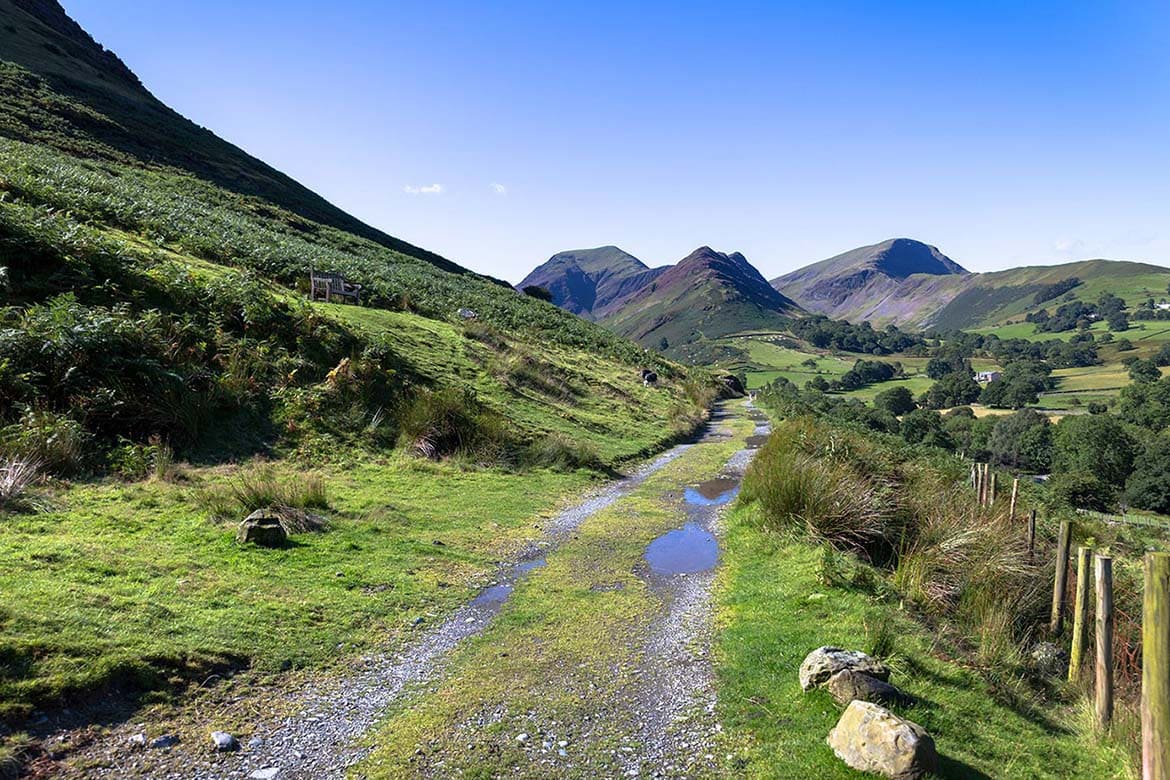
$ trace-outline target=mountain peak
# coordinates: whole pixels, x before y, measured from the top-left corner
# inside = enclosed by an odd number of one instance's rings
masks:
[[[915,322],[927,299],[953,287],[957,289],[970,273],[936,247],[914,239],[899,237],[854,249],[797,270],[773,280],[771,284],[806,309],[832,317],[855,321],[868,320],[879,324],[883,322]]]
[[[666,269],[650,269],[636,257],[613,245],[607,245],[590,249],[571,250],[558,253],[528,274],[519,284],[520,288],[532,285],[543,287],[551,293],[554,304],[588,319],[594,319],[604,315],[612,303],[651,282]]]

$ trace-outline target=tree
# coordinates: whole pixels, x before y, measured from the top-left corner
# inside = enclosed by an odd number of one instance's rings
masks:
[[[1157,364],[1152,360],[1145,360],[1139,359],[1130,364],[1129,369],[1129,374],[1132,381],[1138,383],[1150,383],[1157,382],[1161,377],[1161,372]]]
[[[1130,351],[1134,349],[1132,342],[1127,338],[1123,337],[1116,342],[1118,352],[1126,351]]]
[[[1129,322],[1125,312],[1115,312],[1108,317],[1107,322],[1107,326],[1111,332],[1122,332],[1129,329]]]
[[[1161,347],[1157,354],[1154,356],[1153,360],[1157,366],[1161,367],[1170,366],[1170,342],[1166,342]]]
[[[664,351],[669,348],[669,340],[664,336],[659,340],[658,347],[659,351]]]
[[[1048,482],[1049,492],[1058,503],[1103,512],[1109,511],[1115,503],[1118,493],[1118,489],[1110,485],[1093,474],[1081,471],[1054,474]]]
[[[1066,416],[1055,428],[1053,439],[1053,471],[1066,473],[1077,472],[1093,475],[1109,486],[1120,489],[1126,483],[1133,466],[1136,444],[1121,422],[1113,414]]]
[[[926,394],[925,399],[927,408],[938,409],[969,404],[978,400],[981,390],[979,385],[967,370],[947,374],[933,384]]]
[[[1165,377],[1156,382],[1133,383],[1121,388],[1117,415],[1124,421],[1154,431],[1160,431],[1170,427],[1170,377]]]
[[[1047,417],[1033,409],[1024,408],[1011,415],[1000,417],[995,421],[987,447],[994,463],[1011,469],[1043,474],[1050,470],[1052,458],[1052,427]]]
[[[1125,497],[1127,504],[1136,508],[1170,515],[1170,435],[1165,434],[1150,443],[1141,457],[1137,460],[1134,470],[1126,484]]]
[[[899,386],[879,392],[873,399],[874,408],[885,411],[896,417],[912,411],[916,408],[912,393],[904,386]]]
[[[942,417],[937,411],[918,409],[908,413],[903,417],[901,425],[901,435],[908,442],[912,444],[924,444],[951,449],[954,445],[943,428]]]

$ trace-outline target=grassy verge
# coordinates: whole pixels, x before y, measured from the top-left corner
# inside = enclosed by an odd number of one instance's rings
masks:
[[[836,758],[824,740],[841,713],[824,691],[802,693],[796,672],[807,651],[828,643],[879,653],[888,658],[895,671],[894,682],[922,701],[902,713],[923,726],[934,736],[943,759],[941,775],[956,778],[1123,778],[1130,777],[1129,760],[1121,748],[1099,743],[1085,732],[1077,710],[1033,700],[1013,707],[998,701],[979,672],[945,656],[933,637],[893,601],[883,601],[867,588],[826,586],[822,580],[823,550],[760,527],[752,515],[759,507],[738,505],[729,515],[724,564],[720,573],[720,641],[718,651],[721,718],[727,734],[727,749],[738,758],[738,776],[758,778],[798,777],[861,778]]]
[[[35,707],[116,685],[160,691],[219,669],[249,666],[265,671],[319,665],[401,637],[415,617],[438,614],[469,598],[501,558],[534,533],[532,519],[551,513],[562,499],[575,496],[597,477],[585,472],[562,473],[540,470],[525,474],[461,468],[396,458],[321,472],[330,504],[328,530],[295,535],[289,548],[272,550],[236,544],[233,524],[212,521],[208,504],[216,489],[236,479],[231,468],[188,470],[188,482],[100,483],[66,487],[50,498],[52,506],[41,514],[7,516],[0,525],[0,591],[6,595],[0,613],[0,716],[20,720]],[[273,467],[284,481],[302,479],[292,463]]]
[[[680,487],[716,474],[751,429],[751,422],[741,418],[731,423],[733,438],[697,444],[611,507],[588,519],[573,537],[517,587],[506,607],[486,630],[458,651],[444,680],[402,703],[369,739],[377,746],[358,771],[371,778],[433,773],[479,777],[612,776],[619,773],[620,735],[636,733],[636,710],[629,698],[636,681],[636,658],[647,628],[661,606],[660,598],[635,571],[646,545],[660,534],[683,523],[677,504]],[[568,742],[566,760],[525,750],[515,737],[520,733],[553,735]]]

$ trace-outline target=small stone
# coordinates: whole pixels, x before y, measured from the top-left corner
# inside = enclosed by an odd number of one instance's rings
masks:
[[[827,595],[822,593],[812,593],[807,597],[807,601],[812,602],[817,602],[825,600],[827,597]]]
[[[933,739],[921,726],[903,718],[876,704],[856,700],[851,702],[828,737],[827,742],[837,756],[851,767],[859,771],[876,773],[895,780],[919,780],[937,771],[938,758]]]
[[[130,736],[127,740],[128,744],[133,747],[145,747],[147,743],[147,739],[145,733],[138,733]]]
[[[280,770],[279,767],[268,767],[255,770],[248,776],[252,780],[274,780],[278,775]]]
[[[173,734],[167,734],[156,738],[150,742],[150,747],[158,749],[171,747],[178,744],[180,740],[178,736]]]
[[[264,745],[264,739],[258,736],[254,736],[248,741],[247,746],[250,750],[258,749]]]
[[[883,681],[889,680],[889,668],[876,659],[859,651],[847,650],[830,646],[823,646],[812,651],[806,657],[799,668],[799,679],[802,689],[807,691],[826,682],[836,673],[848,669],[864,673]]]
[[[432,544],[435,546],[446,546],[446,545],[443,541],[439,540],[433,540]]]
[[[529,737],[528,733],[519,733],[515,738],[516,742],[524,743],[528,741]]]
[[[273,548],[284,546],[288,540],[288,534],[282,523],[279,513],[269,509],[259,509],[252,513],[240,523],[237,532],[237,541],[242,544],[247,543],[253,543],[259,546]]]
[[[839,705],[846,706],[852,701],[857,700],[885,705],[904,705],[912,703],[913,699],[893,685],[866,674],[848,669],[837,673],[828,681],[827,688],[830,694]]]
[[[219,731],[213,731],[211,734],[211,739],[216,750],[222,752],[233,751],[239,749],[239,744],[235,737],[227,732]]]
[[[414,618],[411,625],[416,626],[421,625],[425,619],[420,616]]]

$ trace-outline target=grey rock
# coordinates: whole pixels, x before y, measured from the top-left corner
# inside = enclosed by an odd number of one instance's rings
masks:
[[[802,689],[806,691],[825,683],[836,673],[847,669],[860,672],[883,681],[888,681],[890,672],[888,668],[878,660],[862,652],[829,646],[824,646],[810,652],[802,662],[799,672],[799,678]]]
[[[1045,677],[1056,678],[1063,678],[1067,672],[1069,660],[1067,652],[1060,646],[1054,643],[1045,641],[1035,645],[1030,653],[1033,666],[1037,673]]]
[[[133,747],[145,747],[147,743],[147,739],[145,733],[138,733],[130,736],[127,740],[128,744]]]
[[[846,669],[833,675],[829,680],[826,687],[830,694],[837,703],[844,706],[855,700],[887,705],[905,705],[913,702],[913,697],[906,694],[890,683],[864,673]]]
[[[849,704],[836,726],[829,734],[827,742],[837,756],[851,767],[859,771],[875,773],[896,780],[917,780],[937,771],[938,757],[933,739],[922,727],[876,704],[855,700]]]
[[[178,736],[173,734],[168,734],[158,737],[149,743],[149,747],[158,749],[163,748],[168,748],[178,744],[180,740]]]
[[[280,771],[279,767],[268,767],[255,770],[248,776],[252,780],[273,780],[278,776]]]
[[[259,546],[272,548],[284,546],[287,542],[288,535],[278,512],[268,509],[260,509],[252,513],[240,523],[237,532],[237,542],[242,543],[253,543]]]
[[[234,751],[239,749],[239,743],[234,736],[226,732],[220,731],[213,731],[211,734],[211,739],[216,750],[222,752]]]
[[[260,737],[257,736],[250,738],[247,744],[248,749],[252,750],[260,748],[264,745],[264,739]]]

